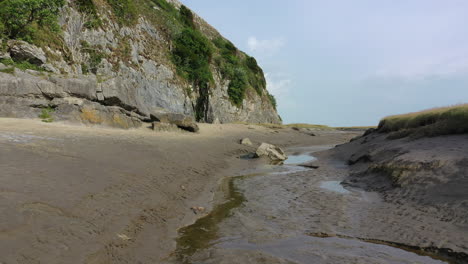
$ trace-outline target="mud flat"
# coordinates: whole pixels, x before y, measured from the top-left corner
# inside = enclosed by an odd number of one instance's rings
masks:
[[[453,263],[468,263],[468,134],[416,138],[410,137],[390,140],[388,134],[375,132],[338,147],[328,154],[335,159],[343,160],[350,164],[349,176],[345,178],[343,185],[377,193],[384,203],[374,205],[368,209],[368,216],[360,219],[362,226],[361,231],[366,237],[409,245],[450,257]],[[370,222],[373,217],[386,229],[380,228]]]
[[[214,210],[215,214],[206,216],[192,225],[181,230],[178,249],[168,263],[423,263],[468,263],[466,252],[468,229],[461,223],[446,222],[440,219],[440,214],[416,203],[402,203],[402,199],[394,200],[377,185],[378,189],[372,189],[374,182],[368,182],[367,189],[358,183],[355,167],[347,165],[350,157],[357,149],[350,149],[363,145],[363,138],[324,152],[325,146],[318,146],[289,148],[289,154],[293,154],[288,164],[281,166],[258,166],[256,170],[249,170],[246,175],[230,178],[228,191],[224,190],[225,198],[224,202]],[[310,169],[299,164],[311,162],[317,169]],[[403,141],[402,145],[411,144],[419,144]],[[415,199],[408,194],[407,200]],[[394,186],[388,190],[402,187]]]
[[[249,125],[200,125],[201,132],[197,134],[182,132],[155,132],[145,128],[130,130],[123,130],[78,126],[56,123],[47,124],[36,120],[0,119],[0,208],[2,214],[0,224],[0,262],[7,264],[18,263],[160,263],[176,249],[177,229],[193,223],[212,209],[214,194],[225,177],[235,175],[252,164],[238,157],[251,152],[262,142],[269,142],[283,147],[300,146],[314,144],[336,144],[344,142],[357,135],[348,133],[328,133],[317,131],[315,137],[290,129],[273,129]],[[238,140],[248,136],[255,144],[251,147],[240,145]],[[192,207],[204,207],[204,212],[193,213]]]

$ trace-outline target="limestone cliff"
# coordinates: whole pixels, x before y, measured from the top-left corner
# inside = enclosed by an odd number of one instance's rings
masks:
[[[139,126],[142,122],[151,121],[151,112],[164,111],[188,115],[201,122],[228,122],[241,121],[257,123],[280,123],[274,99],[267,91],[263,72],[254,59],[240,51],[202,19],[175,0],[67,0],[61,4],[56,20],[59,29],[54,29],[41,21],[28,24],[31,30],[14,34],[10,31],[3,31],[0,53],[0,116],[36,118],[46,109],[56,120],[62,120],[107,125],[125,128]],[[7,4],[8,0],[0,1],[0,14]]]

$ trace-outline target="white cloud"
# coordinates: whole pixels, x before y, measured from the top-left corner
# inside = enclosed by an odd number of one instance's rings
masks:
[[[277,52],[285,45],[285,43],[284,39],[279,38],[275,39],[265,40],[260,40],[255,37],[249,37],[247,41],[247,44],[250,52],[253,52],[270,56],[274,55]]]
[[[277,101],[280,113],[280,114],[284,111],[292,111],[292,109],[297,109],[298,105],[295,101],[293,94],[294,94],[294,82],[288,74],[282,73],[266,73],[265,76],[267,84],[267,89],[270,93],[270,94],[274,95]]]
[[[413,58],[409,60],[403,60],[382,67],[375,72],[375,76],[380,77],[397,77],[409,79],[423,79],[429,76],[436,76],[445,77],[461,75],[468,75],[468,56],[456,55],[458,56],[448,56]]]
[[[265,76],[267,84],[267,88],[269,92],[278,98],[288,96],[290,92],[290,88],[292,84],[292,80],[288,78],[286,78],[280,74],[273,75],[269,73],[266,73]]]

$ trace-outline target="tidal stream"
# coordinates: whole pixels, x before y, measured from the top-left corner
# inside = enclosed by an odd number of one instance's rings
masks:
[[[311,154],[316,151],[325,150],[324,146],[297,149],[283,165],[260,169],[247,175],[223,179],[225,201],[219,204],[207,215],[199,219],[192,225],[180,229],[173,262],[186,264],[205,263],[393,263],[419,263],[423,264],[442,263],[453,263],[419,249],[375,240],[346,235],[347,231],[353,228],[347,223],[352,222],[352,216],[347,213],[349,204],[356,201],[361,201],[365,195],[362,191],[346,189],[340,184],[342,175],[334,175],[335,170],[322,170],[319,174],[314,170],[298,165],[318,161]]]

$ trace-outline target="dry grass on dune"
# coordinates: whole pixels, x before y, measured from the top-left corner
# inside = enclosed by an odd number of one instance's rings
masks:
[[[238,122],[234,122],[235,124],[254,125],[260,126],[273,129],[297,128],[304,128],[322,130],[331,130],[335,128],[333,128],[325,125],[309,124],[303,123],[283,124],[260,123],[256,123]]]
[[[291,124],[284,125],[287,127],[306,128],[314,129],[329,130],[334,128],[324,125],[313,124],[299,123],[295,123]]]
[[[339,127],[333,127],[325,125],[314,124],[302,123],[280,124],[260,123],[255,123],[239,122],[235,122],[235,124],[254,125],[260,126],[272,129],[284,129],[288,128],[297,129],[301,129],[322,130],[341,130],[345,131],[362,130],[366,130],[370,128],[376,128],[376,126],[361,126]]]
[[[351,131],[359,131],[366,130],[372,128],[376,128],[376,126],[359,126],[339,127],[333,127],[325,125],[310,124],[302,123],[298,123],[294,124],[290,124],[284,125],[285,127],[294,128],[303,128],[317,130],[332,130]]]
[[[374,129],[378,127],[375,126],[352,126],[348,127],[334,127],[334,129],[346,131],[359,130],[365,130],[373,128]]]
[[[402,138],[410,135],[418,137],[429,136],[434,136],[454,134],[468,133],[468,104],[461,104],[459,105],[436,108],[405,114],[386,117],[380,121],[378,128],[378,132],[393,132],[388,136],[391,138]]]

